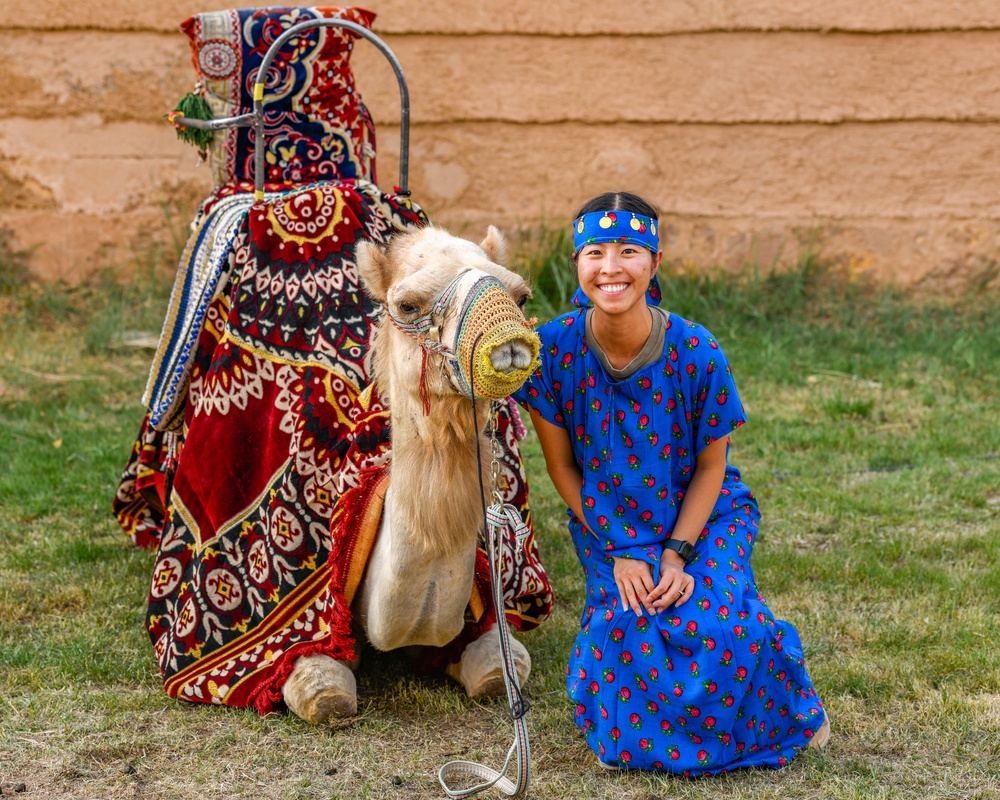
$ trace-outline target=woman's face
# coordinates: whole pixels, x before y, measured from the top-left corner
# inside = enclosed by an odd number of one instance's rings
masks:
[[[609,315],[627,314],[637,308],[646,308],[646,290],[662,259],[662,251],[654,255],[647,249],[631,243],[612,242],[586,245],[576,255],[578,279],[581,287],[594,306]]]

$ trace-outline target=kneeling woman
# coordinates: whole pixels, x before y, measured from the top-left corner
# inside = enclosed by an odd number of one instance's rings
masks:
[[[728,460],[729,434],[747,421],[729,365],[718,343],[706,329],[646,302],[659,299],[654,276],[660,263],[656,210],[636,195],[609,192],[585,204],[573,222],[580,309],[542,326],[542,365],[515,397],[529,408],[552,481],[568,507],[569,526],[586,578],[585,608],[567,672],[567,692],[576,705],[575,718],[603,766],[671,771],[693,776],[755,766],[784,766],[801,748],[825,745],[830,726],[805,668],[799,637],[790,624],[775,620],[756,587],[750,558],[760,516],[755,499]]]

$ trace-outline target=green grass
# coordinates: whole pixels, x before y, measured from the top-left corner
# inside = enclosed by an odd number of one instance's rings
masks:
[[[813,256],[783,275],[665,272],[664,305],[709,327],[731,359],[751,423],[734,435],[732,457],[759,498],[764,516],[754,560],[758,582],[777,615],[796,624],[804,640],[810,672],[834,722],[829,749],[803,755],[781,772],[750,772],[693,781],[646,774],[608,774],[598,769],[573,724],[563,682],[565,659],[579,620],[583,581],[565,529],[563,508],[549,485],[535,439],[524,444],[540,547],[557,595],[553,619],[524,638],[535,664],[528,686],[534,777],[532,798],[583,798],[991,798],[1000,797],[1000,297],[988,276],[951,298],[934,300],[852,281]],[[435,777],[442,762],[459,757],[500,765],[511,739],[504,703],[470,701],[442,678],[415,678],[400,654],[368,655],[359,675],[360,719],[344,729],[320,730],[291,717],[179,704],[165,697],[142,621],[153,555],[133,548],[111,519],[110,502],[141,417],[139,401],[150,357],[139,333],[158,332],[167,292],[165,277],[142,271],[127,285],[106,278],[73,290],[40,285],[1,292],[0,371],[0,788],[5,794],[24,782],[27,797],[431,798],[443,796]],[[566,241],[549,235],[518,258],[523,268],[539,270],[534,313],[544,320],[566,306]]]

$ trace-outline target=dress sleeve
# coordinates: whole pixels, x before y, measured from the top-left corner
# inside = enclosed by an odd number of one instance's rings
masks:
[[[617,547],[612,543],[605,541],[603,550],[604,556],[633,559],[644,561],[654,567],[658,566],[662,558],[663,546],[659,543],[637,546],[631,543],[621,547]],[[659,581],[659,572],[655,571],[653,575],[655,583]]]
[[[729,362],[715,338],[702,327],[685,342],[693,357],[690,362],[700,375],[691,376],[689,366],[689,377],[699,381],[699,390],[695,397],[692,420],[696,455],[709,445],[747,423],[747,417],[738,393]]]
[[[542,340],[542,346],[540,354],[541,363],[521,388],[510,396],[524,408],[536,410],[546,421],[564,428],[570,428],[560,399],[563,376],[553,374],[564,371],[557,368],[564,357],[557,337],[551,334],[560,332],[558,328],[553,329],[559,319],[542,327],[538,332]]]

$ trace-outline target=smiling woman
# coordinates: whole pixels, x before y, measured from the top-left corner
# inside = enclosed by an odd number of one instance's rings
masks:
[[[646,293],[662,259],[657,236],[657,213],[645,200],[627,193],[606,193],[589,202],[578,212],[574,228],[577,272],[581,290],[600,313],[592,317],[593,335],[613,366],[620,369],[627,367],[643,348],[652,329],[652,316],[646,304]]]
[[[542,364],[515,397],[529,408],[551,480],[567,507],[570,531],[587,580],[585,607],[567,672],[567,690],[576,707],[575,718],[603,767],[663,770],[692,776],[754,766],[781,767],[808,745],[824,746],[830,725],[805,668],[799,636],[790,624],[775,620],[757,589],[750,560],[760,516],[755,498],[728,460],[729,434],[747,422],[730,367],[717,341],[704,327],[658,308],[655,275],[661,261],[655,208],[633,194],[605,194],[584,205],[573,222],[580,309],[541,327]]]

